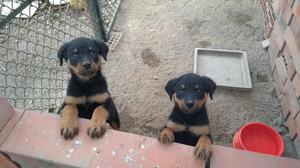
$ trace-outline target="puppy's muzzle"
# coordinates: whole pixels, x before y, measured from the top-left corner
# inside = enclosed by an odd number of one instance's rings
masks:
[[[87,61],[86,61],[82,63],[82,68],[83,66],[84,70],[90,70],[91,68],[91,62]]]
[[[189,109],[193,109],[194,105],[194,101],[190,100],[189,100],[185,102],[187,108]]]

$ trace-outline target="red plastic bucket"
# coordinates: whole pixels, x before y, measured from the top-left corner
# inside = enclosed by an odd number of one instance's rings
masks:
[[[233,147],[239,149],[247,150],[257,152],[274,155],[276,156],[280,156],[283,154],[284,148],[284,143],[281,137],[277,131],[271,127],[265,124],[257,122],[252,122],[247,124],[240,128],[240,129],[235,135],[233,139]]]

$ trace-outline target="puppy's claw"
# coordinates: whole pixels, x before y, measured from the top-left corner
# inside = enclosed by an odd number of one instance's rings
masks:
[[[168,144],[174,142],[174,135],[172,131],[170,129],[166,128],[160,133],[159,141],[165,144]]]
[[[61,135],[65,138],[64,139],[68,140],[66,139],[72,139],[77,135],[79,131],[78,127],[71,128],[71,127],[69,128],[61,128],[61,133],[60,131]]]
[[[91,126],[89,127],[87,131],[87,133],[92,139],[97,138],[103,137],[106,132],[107,128],[106,129],[106,124],[103,125],[93,126]]]
[[[206,161],[209,157],[210,159],[211,154],[210,143],[209,145],[201,146],[196,146],[194,153],[195,156],[200,159]]]

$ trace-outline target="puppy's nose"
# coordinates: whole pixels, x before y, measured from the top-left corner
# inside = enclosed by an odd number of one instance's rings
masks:
[[[186,105],[188,108],[192,108],[194,106],[194,102],[192,101],[188,101],[187,100]]]
[[[84,69],[89,70],[91,67],[91,63],[89,62],[83,62],[82,65]]]

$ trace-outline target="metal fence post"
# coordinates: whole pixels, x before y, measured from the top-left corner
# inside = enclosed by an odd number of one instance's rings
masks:
[[[102,20],[100,8],[100,2],[101,1],[97,2],[99,0],[87,0],[87,5],[88,9],[91,19],[91,20],[94,25],[96,38],[99,40],[107,42],[108,41],[106,35],[105,36],[105,31]]]

